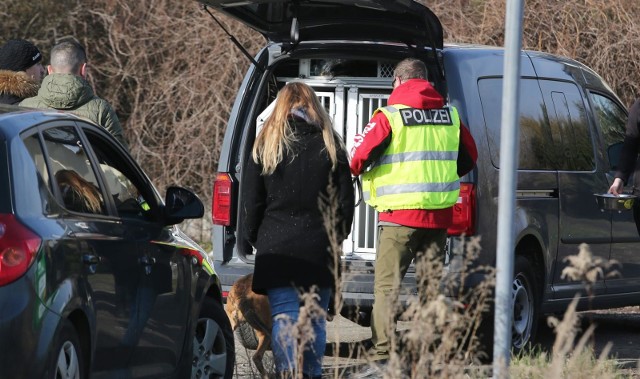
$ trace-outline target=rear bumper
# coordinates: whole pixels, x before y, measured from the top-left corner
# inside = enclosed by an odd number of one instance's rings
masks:
[[[366,323],[369,321],[357,321],[368,318],[372,308],[374,299],[374,276],[373,263],[368,261],[357,261],[347,260],[345,267],[342,273],[342,296],[343,306],[340,313],[345,317],[361,323]],[[223,294],[223,301],[226,301],[226,295],[235,281],[243,276],[253,272],[254,265],[240,260],[234,257],[230,262],[224,264],[220,261],[215,261],[214,265],[216,272],[219,276]],[[415,293],[416,289],[415,273],[411,268],[403,280],[403,290],[400,299],[402,301],[410,294]]]
[[[55,327],[51,327],[59,317],[53,313],[41,303],[34,290],[32,277],[28,274],[14,282],[0,288],[0,344],[4,347],[0,356],[0,365],[2,369],[1,378],[34,378],[43,376],[54,332]]]

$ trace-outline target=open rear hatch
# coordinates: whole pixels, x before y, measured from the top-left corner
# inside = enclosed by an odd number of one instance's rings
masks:
[[[223,0],[197,0],[201,3],[231,16],[264,35],[269,40],[275,42],[289,42],[343,40],[347,41],[396,42],[419,47],[428,47],[439,49],[443,48],[443,32],[441,23],[435,14],[428,8],[412,0],[400,0],[396,1],[386,0],[307,0],[289,1],[267,0],[245,1]]]

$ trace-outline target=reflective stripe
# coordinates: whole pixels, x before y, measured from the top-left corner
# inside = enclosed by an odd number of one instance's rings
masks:
[[[363,199],[365,202],[369,200],[370,198],[370,193],[369,191],[365,191],[364,193],[363,191]]]
[[[452,207],[458,199],[460,186],[456,168],[459,146],[460,121],[455,107],[447,108],[449,124],[438,122],[435,112],[439,112],[443,109],[429,110],[416,110],[401,104],[376,109],[374,113],[381,112],[386,116],[391,126],[393,137],[379,160],[371,170],[362,174],[362,191],[368,192],[366,203],[379,211],[410,209],[442,209]],[[406,109],[410,109],[415,120],[409,125],[405,124],[402,113]],[[417,122],[418,116],[423,117],[424,124]]]
[[[445,160],[456,161],[458,157],[458,151],[417,151],[415,152],[406,152],[389,155],[384,155],[375,163],[373,167],[392,163],[416,161],[436,160],[447,161]]]
[[[459,180],[449,183],[422,183],[400,184],[383,186],[376,189],[376,196],[381,197],[381,196],[397,194],[427,192],[447,192],[459,190],[460,186],[460,181]]]

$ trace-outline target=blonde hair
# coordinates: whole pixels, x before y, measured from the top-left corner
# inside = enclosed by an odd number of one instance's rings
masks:
[[[102,213],[102,203],[99,191],[93,184],[86,180],[75,171],[62,169],[56,172],[55,176],[61,191],[66,207],[72,211],[94,213]]]
[[[253,146],[252,155],[253,161],[262,165],[262,175],[269,175],[273,173],[279,163],[283,160],[285,152],[290,154],[296,139],[288,120],[292,110],[297,109],[304,109],[308,118],[308,122],[318,126],[322,131],[325,147],[332,163],[332,171],[337,166],[337,149],[342,148],[341,140],[336,137],[330,118],[311,87],[301,82],[293,82],[284,86],[279,92],[273,112],[266,120],[262,129],[258,135]]]

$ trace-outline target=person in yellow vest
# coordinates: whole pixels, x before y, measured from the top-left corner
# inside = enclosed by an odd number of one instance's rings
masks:
[[[371,324],[372,334],[372,346],[369,352],[371,360],[383,363],[389,358],[390,339],[388,331],[396,329],[391,323],[388,306],[395,284],[400,282],[417,253],[425,251],[433,245],[444,255],[448,227],[452,224],[453,206],[458,198],[460,185],[459,178],[474,168],[477,157],[476,145],[470,133],[460,120],[455,107],[446,105],[443,98],[429,82],[425,64],[418,59],[408,58],[398,63],[394,71],[393,90],[386,106],[375,110],[371,119],[361,134],[357,135],[351,153],[350,169],[354,176],[362,175],[364,200],[379,212],[378,235],[374,280],[374,301]]]

